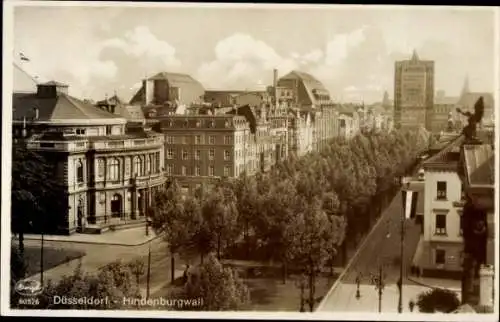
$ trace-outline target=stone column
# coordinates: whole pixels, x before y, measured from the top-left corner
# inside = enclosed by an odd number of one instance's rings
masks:
[[[480,286],[479,305],[481,305],[493,307],[493,293],[494,269],[493,265],[482,265],[479,270],[480,282]]]

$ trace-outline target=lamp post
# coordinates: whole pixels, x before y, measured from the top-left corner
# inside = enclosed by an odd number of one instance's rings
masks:
[[[383,271],[383,265],[380,265],[377,274],[374,274],[370,273],[369,278],[371,284],[375,286],[375,288],[378,292],[378,312],[381,313],[382,307],[382,301],[383,291],[385,287],[385,274]],[[358,273],[358,274],[355,281],[357,287],[355,296],[356,300],[360,300],[361,296],[360,290],[360,286],[362,278],[363,277],[361,273]]]
[[[400,228],[400,274],[398,282],[399,297],[398,302],[398,313],[403,313],[403,289],[404,267],[404,252],[405,230],[405,222],[406,218],[405,209],[404,207],[402,213],[401,211],[400,222],[401,225]],[[406,194],[402,192],[408,190],[409,183],[403,175],[400,179],[400,181],[402,188],[401,192],[402,196],[406,197]],[[403,200],[403,204],[406,205],[406,200]]]
[[[150,220],[149,215],[150,199],[150,186],[151,176],[151,172],[148,172],[147,192],[147,200],[144,201],[145,206],[143,207],[145,208],[144,211],[146,218],[146,236],[149,236],[149,232]]]
[[[149,299],[150,291],[150,284],[151,266],[151,243],[149,240],[148,245],[148,256],[147,275],[147,284],[146,295],[146,299]]]

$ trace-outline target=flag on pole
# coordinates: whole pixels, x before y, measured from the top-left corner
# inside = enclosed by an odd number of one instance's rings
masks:
[[[30,61],[30,59],[25,56],[24,53],[20,52],[19,55],[20,55],[20,59],[23,61]]]
[[[404,190],[402,192],[403,209],[406,220],[407,219],[411,218],[412,220],[416,215],[416,208],[418,201],[418,191]]]

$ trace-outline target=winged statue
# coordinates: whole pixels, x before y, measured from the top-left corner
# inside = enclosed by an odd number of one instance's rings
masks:
[[[484,101],[482,95],[477,101],[474,106],[474,113],[467,111],[463,111],[459,108],[457,108],[457,112],[467,117],[468,119],[468,124],[463,128],[462,133],[467,139],[475,139],[477,136],[477,124],[481,122],[484,114]]]

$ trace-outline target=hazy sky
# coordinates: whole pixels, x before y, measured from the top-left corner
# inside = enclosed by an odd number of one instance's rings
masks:
[[[310,72],[325,84],[335,100],[363,100],[367,102],[380,101],[385,89],[393,98],[394,60],[409,58],[415,47],[421,59],[435,60],[436,70],[436,90],[443,89],[450,95],[458,95],[463,84],[465,75],[469,75],[471,89],[478,91],[494,91],[494,13],[492,8],[471,9],[449,8],[361,8],[327,6],[313,9],[302,6],[293,8],[192,8],[155,7],[145,8],[117,7],[32,7],[15,7],[14,16],[14,59],[19,62],[19,52],[23,52],[31,61],[20,64],[43,80],[52,79],[68,83],[74,96],[99,99],[116,91],[122,98],[129,99],[143,77],[162,71],[190,73],[207,88],[232,89],[255,89],[272,83],[272,68],[278,68],[280,76],[293,69]]]

